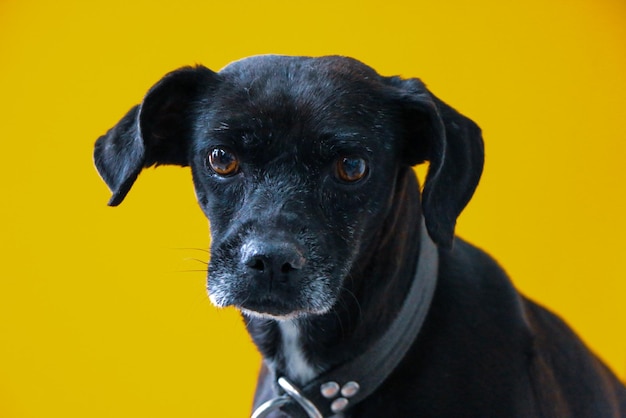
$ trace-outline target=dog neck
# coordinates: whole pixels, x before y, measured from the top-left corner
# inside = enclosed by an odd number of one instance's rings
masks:
[[[414,173],[409,169],[400,174],[389,215],[380,227],[374,243],[362,253],[350,275],[351,279],[345,283],[338,301],[332,311],[323,315],[285,320],[276,320],[245,317],[247,328],[263,356],[267,366],[275,376],[284,376],[297,384],[303,385],[325,371],[348,362],[366,350],[390,326],[401,307],[412,282],[420,249],[420,230],[422,226],[419,194]]]
[[[295,382],[301,384],[309,381],[316,377],[318,373],[324,370],[322,367],[318,367],[310,361],[304,350],[300,327],[297,320],[285,320],[278,323],[281,339],[281,344],[280,348],[282,353],[283,361],[282,367],[285,371],[286,375]]]

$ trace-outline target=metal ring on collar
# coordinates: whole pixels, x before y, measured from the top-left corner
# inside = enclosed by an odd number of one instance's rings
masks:
[[[290,402],[291,400],[289,395],[282,395],[282,396],[271,399],[265,402],[256,409],[252,414],[251,418],[266,418],[269,414]]]
[[[312,402],[303,395],[299,389],[284,377],[279,377],[278,382],[279,386],[286,392],[286,394],[272,399],[265,402],[254,411],[251,418],[263,418],[268,416],[272,412],[280,408],[293,400],[305,411],[309,418],[324,418],[322,414]]]
[[[313,403],[302,394],[299,389],[288,380],[281,376],[278,380],[278,384],[282,387],[285,392],[298,403],[307,414],[311,418],[324,418],[322,414]]]

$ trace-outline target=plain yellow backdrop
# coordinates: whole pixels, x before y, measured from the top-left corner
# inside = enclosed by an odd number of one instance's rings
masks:
[[[386,75],[420,76],[435,93],[483,126],[487,152],[484,176],[475,197],[459,221],[458,234],[494,254],[524,293],[557,311],[622,378],[626,378],[626,93],[626,4],[622,0],[428,1],[172,1],[0,0],[0,418],[63,417],[245,417],[248,411],[259,359],[235,311],[213,309],[204,293],[209,228],[195,202],[188,169],[165,167],[143,173],[122,207],[106,208],[109,193],[91,166],[92,142],[120,119],[163,74],[180,66],[201,63],[217,70],[236,58],[263,53],[352,55]]]

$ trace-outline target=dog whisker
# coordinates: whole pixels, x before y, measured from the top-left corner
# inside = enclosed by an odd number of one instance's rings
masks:
[[[210,264],[206,261],[195,258],[187,258],[184,260],[189,261],[195,261],[207,266]]]

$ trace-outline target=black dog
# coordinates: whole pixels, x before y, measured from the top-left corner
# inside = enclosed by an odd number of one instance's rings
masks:
[[[158,164],[191,165],[198,201],[211,223],[211,254],[208,276],[209,297],[217,307],[234,305],[241,310],[248,329],[264,358],[255,401],[255,416],[446,417],[626,417],[626,389],[559,318],[518,294],[501,268],[486,253],[454,237],[455,220],[473,194],[483,167],[483,145],[479,127],[431,94],[419,80],[384,77],[358,61],[342,57],[319,58],[263,56],[237,61],[217,73],[203,67],[179,69],[167,75],[113,128],[96,142],[95,161],[99,172],[114,193],[109,205],[120,204],[143,168]],[[422,194],[411,166],[427,161],[430,165]]]

